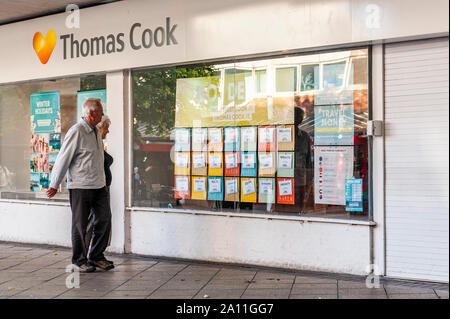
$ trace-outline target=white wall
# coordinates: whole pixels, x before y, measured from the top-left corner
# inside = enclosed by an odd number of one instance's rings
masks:
[[[7,241],[30,243],[51,244],[71,247],[71,212],[69,204],[64,204],[52,205],[32,203],[33,204],[21,203],[14,203],[6,201],[0,201],[0,240]]]
[[[107,91],[107,113],[111,120],[110,132],[107,137],[106,142],[108,147],[107,151],[114,159],[111,170],[113,181],[110,190],[111,196],[112,230],[111,245],[108,251],[124,252],[125,228],[125,189],[124,185],[125,175],[125,137],[124,133],[125,129],[124,118],[124,80],[123,71],[109,73],[106,75]]]
[[[370,263],[369,226],[359,225],[258,219],[254,218],[249,218],[214,216],[198,216],[189,214],[177,213],[141,212],[132,211],[131,216],[131,252],[138,254],[192,259],[205,260],[216,262],[237,263],[286,268],[343,273],[362,275],[366,274],[366,268]]]
[[[30,202],[28,203],[16,201],[2,200],[0,203],[0,241],[8,241],[15,242],[45,244],[72,247],[71,238],[72,215],[69,203],[50,203]],[[123,223],[120,219],[120,212],[113,208],[113,234],[111,244],[106,251],[111,252],[123,253]]]

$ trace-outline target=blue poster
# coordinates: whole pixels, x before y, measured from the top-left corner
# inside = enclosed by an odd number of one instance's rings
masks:
[[[36,93],[30,94],[31,119],[30,117],[31,127],[31,133],[61,133],[60,108],[60,92],[58,91],[50,92]]]
[[[224,196],[223,184],[223,177],[208,177],[208,190],[207,199],[209,200],[222,201]]]
[[[40,190],[40,173],[31,173],[30,178],[30,191],[35,192],[39,192]]]
[[[52,133],[54,134],[50,134],[49,141],[49,152],[52,153],[57,153],[60,151],[61,147],[61,134],[59,133]]]
[[[356,211],[363,212],[363,196],[362,183],[362,179],[345,179],[345,189],[346,207],[346,211]]]
[[[91,98],[96,98],[100,99],[103,107],[103,111],[106,115],[106,101],[107,103],[106,89],[99,89],[101,90],[80,91],[77,94],[77,117],[78,121],[81,118],[82,114],[82,106],[86,99]]]
[[[327,146],[336,145],[342,146],[347,145],[354,145],[354,120],[353,93],[345,91],[343,92],[327,92],[317,95],[314,102],[314,144]]]

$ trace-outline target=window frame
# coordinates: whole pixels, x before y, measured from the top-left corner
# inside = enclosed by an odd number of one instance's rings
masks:
[[[368,151],[369,155],[367,164],[368,178],[367,184],[369,197],[368,198],[368,207],[365,215],[367,219],[355,219],[350,216],[348,218],[332,217],[320,217],[310,216],[306,217],[298,215],[281,215],[254,213],[245,213],[241,211],[229,212],[224,212],[209,210],[198,210],[186,208],[161,208],[135,205],[135,201],[132,195],[133,191],[132,183],[128,187],[130,206],[125,207],[130,211],[140,211],[174,213],[185,213],[197,215],[204,215],[229,216],[247,218],[282,219],[291,220],[306,220],[323,222],[338,223],[361,224],[372,226],[376,224],[373,221],[373,201],[372,194],[373,190],[372,175],[372,145],[369,138],[368,143]],[[254,80],[255,69],[266,69],[267,82],[270,84],[267,88],[267,96],[276,96],[297,94],[302,95],[313,93],[323,89],[323,65],[335,63],[339,61],[346,61],[346,66],[344,76],[344,82],[342,86],[339,90],[350,89],[347,85],[348,77],[350,56],[330,62],[305,63],[306,65],[319,64],[320,68],[319,76],[320,80],[319,90],[300,91],[299,73],[303,64],[269,65],[265,68],[253,68],[252,75]],[[308,55],[357,50],[367,50],[368,66],[368,82],[367,87],[369,99],[368,100],[368,111],[369,115],[368,120],[371,120],[372,108],[372,97],[371,74],[372,46],[368,45],[366,46],[345,47],[326,50],[321,50],[305,52],[287,53],[276,55],[269,55],[250,57],[236,57],[232,59],[225,60],[217,59],[216,60],[200,61],[197,63],[181,63],[173,65],[151,67],[142,67],[130,69],[129,85],[131,91],[130,98],[130,109],[131,119],[134,115],[133,90],[132,72],[149,71],[164,70],[177,67],[188,68],[217,64],[228,64],[259,60]],[[276,92],[276,68],[296,67],[297,75],[296,91],[286,92]],[[129,153],[130,167],[134,164],[134,152],[131,147],[131,156]],[[130,145],[133,145],[133,137],[130,135]],[[132,181],[132,171],[131,169],[129,179]],[[225,72],[221,72],[221,76],[224,76]]]

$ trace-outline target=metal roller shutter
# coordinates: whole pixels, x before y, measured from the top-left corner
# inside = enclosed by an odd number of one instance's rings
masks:
[[[449,39],[439,39],[409,42],[386,45],[385,50],[385,121],[386,215],[386,276],[411,279],[449,282]]]

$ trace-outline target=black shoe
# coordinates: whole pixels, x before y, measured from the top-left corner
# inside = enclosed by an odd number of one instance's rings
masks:
[[[106,259],[106,258],[102,260],[112,265],[114,265],[114,262]]]
[[[92,260],[88,262],[88,263],[93,266],[101,269],[105,271],[106,271],[110,270],[114,268],[114,265],[111,263],[104,260],[92,261]]]
[[[88,273],[95,272],[96,268],[95,266],[87,264],[83,264],[81,265],[73,265],[72,270],[72,272]]]

